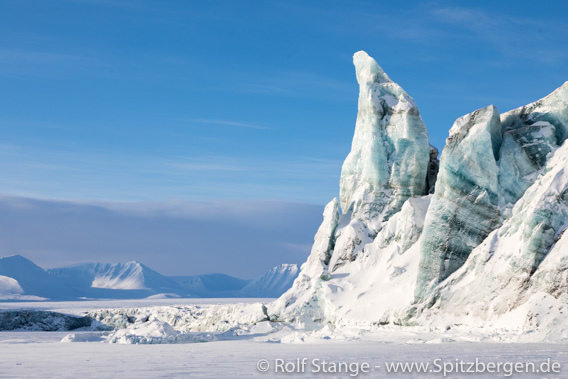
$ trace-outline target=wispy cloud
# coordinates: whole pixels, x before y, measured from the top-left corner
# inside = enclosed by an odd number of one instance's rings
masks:
[[[413,58],[423,61],[447,60],[447,54],[453,43],[464,45],[470,44],[479,49],[481,43],[486,43],[488,47],[497,48],[499,53],[512,58],[522,57],[523,59],[546,64],[560,64],[559,60],[565,61],[568,57],[564,41],[568,31],[568,23],[543,18],[538,10],[525,16],[514,16],[510,13],[490,7],[461,6],[463,3],[436,0],[432,1],[416,3],[406,7],[390,6],[380,6],[376,3],[370,2],[366,6],[338,7],[330,6],[324,10],[317,6],[306,2],[294,5],[299,8],[294,11],[300,14],[309,14],[315,26],[342,36],[348,34],[367,35],[376,35],[377,40],[399,40],[405,43],[399,50],[422,48]],[[480,54],[472,50],[472,59]],[[365,44],[365,37],[361,37],[361,43]]]
[[[352,81],[343,81],[333,77],[312,72],[290,71],[273,72],[269,75],[254,72],[249,74],[237,73],[233,75],[233,82],[230,86],[225,83],[222,86],[216,85],[209,87],[209,91],[229,91],[237,93],[266,95],[275,96],[307,99],[316,98],[320,98],[330,99],[338,101],[351,101],[356,94],[356,84]]]
[[[183,163],[172,163],[171,166],[185,171],[246,171],[247,167],[229,164],[208,162],[200,160],[199,162]]]
[[[210,124],[214,125],[225,126],[245,128],[254,129],[265,130],[270,129],[266,127],[253,124],[233,121],[226,120],[206,119],[196,119],[191,121],[193,122],[203,124]]]
[[[258,179],[279,177],[292,180],[302,178],[319,178],[331,176],[338,177],[338,171],[342,162],[339,160],[323,159],[314,157],[292,155],[276,157],[268,157],[262,160],[244,157],[238,157],[226,155],[213,155],[211,156],[179,157],[166,163],[170,168],[187,172],[198,171],[223,171],[241,173],[248,173],[248,177],[258,176]]]
[[[103,65],[101,61],[88,55],[83,55],[65,52],[36,49],[0,48],[0,74],[39,77],[47,77],[55,73],[60,74],[64,72],[68,74],[71,72],[98,69]]]
[[[506,14],[472,8],[452,6],[453,7],[434,7],[430,13],[434,21],[443,22],[455,28],[470,32],[470,37],[482,40],[498,48],[500,52],[507,55],[535,61],[542,63],[557,63],[559,59],[568,59],[568,53],[563,49],[559,49],[553,40],[568,33],[568,23],[561,24],[536,18],[528,18],[516,17]]]
[[[89,150],[81,151],[61,149],[54,150],[28,146],[0,146],[0,169],[3,173],[0,182],[2,192],[30,196],[43,196],[74,199],[158,200],[163,199],[278,199],[322,203],[336,195],[341,162],[337,161],[291,155],[277,155],[260,159],[253,156],[235,156],[230,153],[209,155],[197,153],[193,156],[175,155],[130,154],[107,150]]]
[[[122,8],[132,10],[140,10],[153,12],[157,12],[162,9],[159,7],[150,7],[140,1],[136,2],[129,1],[111,0],[59,0],[64,2],[80,4],[96,6]]]
[[[74,64],[86,60],[87,58],[81,56],[47,51],[35,50],[1,48],[0,51],[0,59],[3,61],[11,61],[15,63],[26,63],[31,62],[43,64],[51,63],[56,64],[69,63]]]
[[[14,144],[0,143],[0,155],[13,155],[17,153],[20,149],[20,146]]]

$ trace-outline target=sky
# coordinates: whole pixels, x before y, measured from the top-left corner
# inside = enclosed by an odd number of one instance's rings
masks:
[[[358,90],[351,58],[356,51],[365,50],[415,99],[428,129],[431,143],[441,150],[454,119],[493,103],[502,113],[544,97],[568,80],[568,3],[523,1],[238,1],[0,0],[0,210],[0,256],[20,253],[46,267],[89,261],[139,260],[166,274],[196,274],[216,271],[251,278],[280,263],[300,263],[305,260],[325,204],[337,195],[341,163],[349,152],[355,123]],[[211,227],[199,229],[206,217]],[[107,216],[95,217],[102,209]]]

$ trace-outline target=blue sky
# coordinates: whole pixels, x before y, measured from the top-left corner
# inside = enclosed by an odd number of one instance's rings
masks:
[[[355,121],[358,91],[352,64],[352,53],[364,49],[417,101],[433,144],[440,149],[455,118],[493,103],[503,112],[541,98],[568,80],[568,3],[547,1],[546,7],[531,1],[418,1],[226,1],[0,0],[0,193],[7,198],[34,198],[55,202],[72,200],[83,204],[137,202],[154,211],[159,203],[222,204],[246,202],[249,210],[264,207],[265,201],[285,202],[306,210],[295,227],[305,232],[290,243],[309,246],[322,205],[338,194],[339,169],[350,148]],[[25,251],[47,265],[55,260],[48,252],[66,250],[52,241],[28,251],[24,242],[13,238],[7,247],[0,246],[0,254]],[[76,261],[89,255],[75,247]],[[131,257],[116,252],[116,260]]]

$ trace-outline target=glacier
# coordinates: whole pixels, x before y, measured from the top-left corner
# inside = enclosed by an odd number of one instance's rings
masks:
[[[392,81],[372,57],[361,51],[355,54],[353,60],[360,89],[356,125],[351,150],[342,167],[340,181],[340,200],[334,198],[325,208],[323,222],[316,234],[311,252],[292,288],[274,303],[267,306],[271,319],[284,321],[323,322],[327,320],[351,322],[374,322],[387,323],[413,301],[413,292],[417,274],[420,250],[415,246],[422,235],[425,214],[430,204],[439,166],[437,149],[430,145],[426,128],[415,102],[400,86]]]
[[[372,57],[360,50],[353,58],[359,89],[358,111],[351,151],[343,163],[339,185],[341,210],[345,216],[339,221],[341,225],[330,239],[329,244],[334,245],[334,253],[326,264],[326,271],[333,272],[346,263],[355,260],[366,244],[370,243],[381,229],[383,223],[400,210],[405,201],[409,198],[428,194],[430,187],[432,165],[430,161],[432,154],[425,125],[414,101],[400,86],[392,81]]]
[[[428,287],[445,279],[465,262],[473,246],[477,246],[500,222],[498,178],[499,177],[498,156],[501,143],[501,127],[498,110],[492,105],[458,119],[450,130],[450,134],[440,160],[439,172],[436,187],[425,223],[418,283],[416,294],[419,299]]]
[[[339,199],[334,199],[325,207],[322,223],[314,239],[312,250],[292,288],[266,308],[270,319],[302,326],[330,323],[337,326],[388,326],[433,328],[439,330],[478,328],[489,335],[497,330],[504,330],[522,340],[568,340],[568,323],[562,315],[568,304],[568,239],[563,232],[568,226],[568,175],[568,148],[564,143],[568,136],[568,82],[543,99],[502,114],[493,104],[458,118],[451,128],[439,161],[437,149],[429,144],[425,125],[412,98],[390,79],[373,59],[362,51],[354,55],[356,76],[360,87],[357,119],[352,146],[341,171]]]
[[[351,151],[345,160],[341,171],[340,184],[340,203],[343,213],[349,216],[343,218],[342,222],[347,224],[342,226],[333,238],[336,253],[331,258],[327,268],[331,273],[347,261],[355,259],[365,244],[372,241],[381,228],[381,224],[390,218],[392,214],[397,213],[408,198],[427,194],[429,190],[428,183],[428,175],[430,159],[430,147],[426,127],[421,117],[415,102],[399,85],[393,82],[377,63],[367,53],[360,51],[355,54],[353,60],[360,89],[359,93],[358,112]]]
[[[350,211],[355,215],[359,215],[370,220],[384,212],[391,213],[398,211],[406,199],[412,196],[424,195],[426,190],[426,178],[430,153],[426,127],[421,117],[415,102],[399,85],[393,82],[377,63],[367,53],[360,51],[355,54],[353,59],[356,70],[356,76],[360,87],[357,119],[351,151],[343,164],[340,181],[340,194],[342,210],[346,213]]]

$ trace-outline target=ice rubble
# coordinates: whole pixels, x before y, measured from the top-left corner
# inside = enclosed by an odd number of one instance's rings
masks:
[[[19,309],[15,310],[4,310],[0,311],[0,330],[5,331],[17,330],[38,331],[63,331],[89,328],[93,330],[105,330],[107,327],[86,316],[81,317],[50,311],[34,310]]]
[[[272,326],[268,319],[265,306],[258,303],[251,304],[227,304],[180,306],[172,306],[114,309],[106,309],[97,311],[87,312],[84,316],[95,320],[98,324],[113,328],[114,331],[105,337],[106,342],[122,344],[151,344],[174,343],[206,342],[223,339],[231,339],[241,334],[260,332],[266,333],[276,331],[278,326]],[[75,342],[77,336],[66,336],[63,342]],[[264,322],[268,323],[264,329],[260,326]]]
[[[430,341],[568,341],[568,234],[564,233],[568,223],[568,147],[564,142],[568,136],[568,82],[548,96],[532,104],[501,114],[495,106],[489,106],[457,119],[438,163],[436,149],[429,145],[426,129],[413,99],[390,79],[373,59],[362,51],[354,55],[357,79],[360,85],[359,108],[352,148],[342,168],[339,199],[334,199],[325,207],[322,223],[315,236],[311,252],[292,288],[278,299],[265,305],[231,305],[102,311],[88,315],[99,322],[119,329],[108,338],[111,342],[128,343],[184,342],[250,333],[255,329],[280,341],[292,343],[332,338],[359,339],[378,331],[385,337],[395,332],[407,336],[408,342],[425,340],[413,336],[430,333]]]

